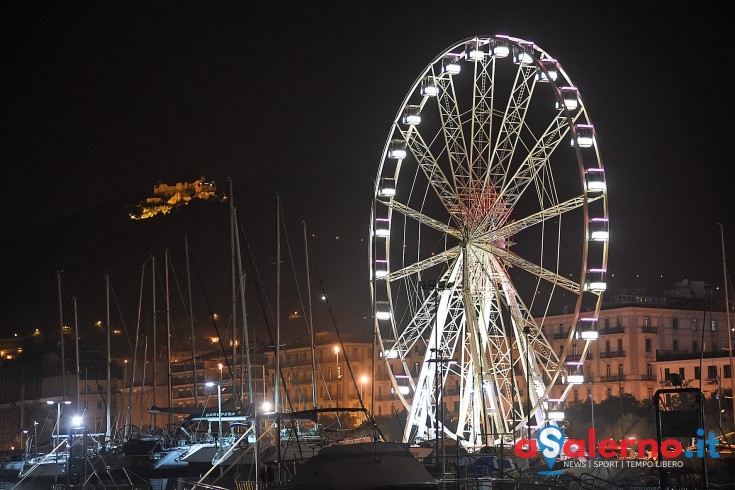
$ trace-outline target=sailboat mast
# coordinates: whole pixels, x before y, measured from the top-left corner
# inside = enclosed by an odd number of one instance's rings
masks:
[[[245,364],[247,371],[248,399],[249,404],[254,403],[254,397],[252,377],[249,340],[245,298],[245,276],[242,265],[242,259],[240,251],[239,233],[235,232],[235,236],[236,254],[238,266],[239,286],[239,295],[241,307],[243,340],[243,348],[244,352]],[[237,211],[234,207],[234,223],[237,223]]]
[[[57,284],[59,307],[60,329],[61,364],[61,384],[62,400],[66,400],[66,394],[65,377],[66,373],[65,358],[65,344],[64,335],[63,312],[62,300],[61,285],[61,271],[57,269]]]
[[[728,290],[728,277],[727,273],[725,249],[724,234],[724,227],[722,223],[717,223],[720,227],[721,233],[722,259],[723,271],[724,287],[725,303],[726,317],[728,336],[729,360],[731,385],[731,396],[733,400],[733,421],[735,425],[735,380],[733,368],[732,331],[730,320],[729,293]]]
[[[230,220],[230,237],[231,259],[231,290],[232,320],[232,334],[233,364],[237,367],[237,344],[236,340],[237,324],[237,297],[236,274],[235,239],[235,217],[232,179],[229,179],[230,199],[229,198]],[[237,386],[236,379],[236,371],[229,367],[232,379],[233,397]]]
[[[132,415],[133,393],[133,388],[137,367],[137,362],[139,349],[141,317],[142,313],[143,296],[145,269],[146,263],[144,260],[142,267],[139,292],[139,300],[137,316],[134,353],[132,363],[132,370],[130,380],[130,386],[128,396],[127,413],[124,437],[127,441],[129,434],[130,428],[128,424],[133,425]],[[143,375],[141,379],[141,404],[143,397],[143,391],[145,384],[145,376]],[[142,359],[145,361],[145,351]],[[142,414],[141,416],[141,425],[142,423]]]
[[[80,379],[80,364],[79,341],[79,324],[78,319],[77,300],[76,296],[73,296],[74,318],[75,342],[76,364],[76,386],[75,390],[76,394],[76,409],[78,414],[81,413],[80,406],[80,397],[79,393]]]
[[[276,335],[275,358],[275,380],[274,403],[276,415],[276,447],[278,454],[276,463],[280,463],[280,444],[281,440],[280,435],[280,379],[280,309],[280,252],[280,196],[277,195],[277,236],[276,259],[276,271],[277,275],[276,288]]]
[[[141,376],[141,392],[139,408],[140,419],[139,426],[143,426],[144,402],[144,392],[146,377],[146,362],[148,350],[148,335],[144,335],[143,360],[143,364]],[[155,414],[151,414],[151,425],[154,426]]]
[[[308,297],[308,311],[309,313],[308,326],[310,334],[311,361],[311,376],[312,396],[313,408],[317,409],[316,386],[315,346],[313,321],[312,304],[312,300],[310,283],[309,264],[308,236],[305,222],[303,222],[305,256],[306,270],[307,291]]]
[[[106,315],[107,337],[107,365],[106,410],[106,443],[109,444],[111,436],[111,341],[110,306],[110,283],[109,274],[105,275],[106,293]]]
[[[157,379],[157,334],[156,321],[157,317],[156,310],[156,277],[155,256],[151,255],[152,273],[152,324],[153,330],[152,355],[153,359],[152,366],[152,385],[153,389],[152,394],[152,406],[156,406]],[[155,412],[152,415],[152,427],[156,427],[156,422],[157,416]]]
[[[170,300],[170,294],[169,271],[170,266],[169,261],[169,250],[165,249],[165,278],[166,300],[166,313],[167,335],[167,377],[168,407],[173,407],[172,378],[172,372],[171,361],[172,357],[171,348],[171,323]],[[171,414],[169,411],[168,418],[168,423],[171,423]]]
[[[195,335],[193,311],[193,305],[191,283],[190,258],[190,252],[187,235],[184,238],[187,279],[189,314],[191,351],[192,359],[193,386],[194,402],[194,406],[198,408],[197,381],[196,347],[195,340]]]

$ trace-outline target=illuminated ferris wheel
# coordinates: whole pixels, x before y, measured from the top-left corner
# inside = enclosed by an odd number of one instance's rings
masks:
[[[581,368],[591,342],[597,338],[597,317],[604,292],[609,232],[605,175],[594,128],[580,93],[557,61],[530,41],[499,35],[466,39],[445,50],[426,67],[409,90],[392,123],[377,172],[371,221],[370,267],[375,330],[381,357],[393,382],[393,395],[408,411],[404,442],[417,442],[446,437],[460,440],[463,445],[478,447],[513,439],[531,428],[556,422],[568,391],[583,380]],[[548,340],[551,330],[544,323],[546,316],[573,313],[573,320],[562,352],[555,352]],[[584,343],[583,351],[566,359],[572,341]]]

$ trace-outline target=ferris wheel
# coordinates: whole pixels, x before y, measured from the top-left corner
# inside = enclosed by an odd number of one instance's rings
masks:
[[[498,35],[464,39],[438,55],[419,75],[403,101],[390,128],[378,168],[370,223],[371,241],[369,253],[374,326],[381,358],[392,381],[392,395],[408,412],[403,442],[420,442],[449,436],[465,446],[479,447],[514,440],[534,428],[557,423],[568,392],[584,379],[582,368],[590,343],[597,339],[597,317],[605,288],[609,232],[606,181],[595,130],[579,92],[558,61],[530,41]],[[561,351],[555,351],[549,341],[551,330],[544,319],[564,313],[573,317]],[[584,346],[580,352],[567,356],[573,342]]]

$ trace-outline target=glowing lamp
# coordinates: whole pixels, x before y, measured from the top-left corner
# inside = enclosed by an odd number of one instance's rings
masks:
[[[416,125],[420,124],[421,120],[420,111],[420,107],[415,105],[409,105],[404,108],[402,119],[404,124],[411,125]]]
[[[376,218],[375,223],[375,235],[379,237],[386,237],[390,235],[390,223],[388,218]]]
[[[429,96],[431,97],[439,95],[439,88],[434,78],[432,77],[428,77],[423,79],[421,83],[420,92],[422,96]]]
[[[597,241],[607,241],[609,238],[609,224],[608,219],[604,218],[591,218],[589,225],[589,236],[590,240]]]
[[[519,44],[513,48],[513,62],[520,65],[527,65],[533,63],[533,57],[531,53],[533,49],[533,44],[526,42],[519,42]]]
[[[376,318],[379,320],[389,320],[391,317],[389,305],[387,301],[378,301],[376,307]]]
[[[537,74],[537,80],[541,82],[556,81],[558,77],[558,69],[557,60],[548,58],[540,59],[541,68]]]
[[[557,421],[558,420],[564,420],[565,415],[564,411],[554,410],[548,412],[548,419],[551,420]]]
[[[441,69],[442,73],[446,73],[450,75],[454,75],[458,74],[461,70],[461,68],[459,64],[454,56],[449,56],[445,58]]]
[[[587,191],[591,193],[604,192],[606,188],[604,169],[598,168],[591,168],[586,170],[585,175],[585,179]]]
[[[394,197],[396,193],[395,180],[392,178],[384,178],[380,180],[380,185],[378,191],[378,195],[381,197]]]
[[[472,42],[467,45],[465,53],[468,60],[471,61],[482,61],[484,58],[486,53],[482,49],[479,42]]]
[[[573,87],[560,87],[561,97],[561,101],[557,101],[556,106],[557,111],[562,108],[562,103],[564,108],[570,111],[574,111],[579,108],[579,96],[577,88]]]
[[[505,58],[510,54],[510,50],[509,43],[506,39],[493,39],[490,46],[490,55],[496,58]]]
[[[571,142],[573,146],[583,148],[587,148],[593,146],[595,143],[594,133],[594,129],[592,125],[576,125],[576,138],[572,138]]]
[[[399,140],[392,140],[389,146],[388,153],[388,158],[397,160],[405,158],[407,154],[406,144],[405,141]]]

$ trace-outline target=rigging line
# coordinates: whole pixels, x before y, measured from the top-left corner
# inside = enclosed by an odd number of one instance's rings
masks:
[[[122,326],[122,330],[125,334],[126,339],[128,343],[128,346],[132,355],[134,355],[134,349],[129,335],[127,329],[122,313],[122,311],[116,296],[114,288],[110,279],[110,288],[111,292],[120,320]],[[107,328],[110,328],[109,324]]]
[[[283,208],[279,207],[285,240],[294,280],[295,285],[300,305],[301,305],[302,315],[306,324],[308,334],[311,334],[311,329],[306,318],[306,314],[307,314],[298,280],[297,274],[295,268],[295,264],[286,226],[285,227],[286,220],[283,212]],[[308,408],[305,402],[306,400],[298,377],[294,375],[292,366],[289,362],[289,367],[295,380],[298,393],[301,400],[304,401],[304,408]]]
[[[699,369],[700,374],[699,379],[699,390],[702,391],[702,382],[703,374],[702,370],[704,353],[705,347],[704,343],[706,326],[707,315],[707,311],[709,307],[710,290],[709,283],[705,283],[705,301],[703,317],[703,322],[701,332],[701,344],[700,348]]]
[[[231,375],[232,375],[232,367],[222,337],[219,332],[219,329],[212,310],[211,305],[207,296],[201,276],[197,265],[197,261],[193,260],[194,271],[202,291],[207,310],[216,334],[220,348],[220,352]],[[237,383],[233,383],[233,397],[238,400],[241,395],[238,390]]]
[[[165,278],[165,274],[161,274],[159,269],[159,273],[155,275],[158,280],[158,284],[166,299],[166,300],[170,305],[169,297],[169,293],[164,282]],[[170,251],[167,255],[167,260],[163,261],[166,270],[172,272],[177,286],[178,287],[179,285],[173,265],[171,262],[171,255]],[[173,335],[177,348],[181,349],[181,344],[175,328],[172,328],[170,332],[165,332],[169,335]],[[166,308],[166,314],[165,316],[167,325],[171,325],[173,322],[169,308]],[[156,261],[156,267],[159,268],[158,261]],[[181,293],[181,289],[179,286],[179,293]]]
[[[256,291],[258,295],[259,303],[263,316],[270,342],[273,347],[274,357],[277,348],[273,333],[272,323],[275,322],[273,311],[270,307],[265,289],[253,256],[249,241],[240,223],[240,229],[245,245],[246,253],[253,273],[253,277],[256,284]],[[286,391],[286,403],[292,410],[294,409]],[[282,373],[277,373],[281,380],[284,380]],[[290,360],[287,355],[286,358],[290,365]],[[269,324],[269,317],[271,321]]]
[[[272,325],[275,321],[272,309],[268,300],[262,280],[255,262],[250,243],[242,226],[240,223],[240,232],[245,243],[246,254],[252,271],[252,275],[256,285],[255,291],[256,290],[258,297],[259,303],[271,345],[275,345],[275,340],[273,334],[273,329]]]
[[[343,353],[344,360],[350,375],[354,389],[356,391],[360,406],[367,418],[383,439],[385,439],[385,436],[377,424],[372,413],[365,406],[351,365],[338,327],[336,321],[331,305],[329,301],[329,296],[326,295],[326,290],[317,266],[317,263],[312,253],[310,252],[310,257],[320,286],[327,305],[327,308],[341,348]]]
[[[285,225],[285,217],[281,207],[281,222],[284,223],[284,227],[283,228],[289,257],[291,261],[291,268],[293,273],[295,285],[298,297],[302,312],[304,316],[304,321],[307,328],[307,333],[311,334],[311,328],[306,317],[307,310],[305,305],[299,284],[298,279],[297,273],[295,269],[295,260],[293,259],[293,255]]]
[[[187,319],[188,319],[190,314],[184,294],[174,266],[171,253],[169,253],[169,260],[170,270],[173,276],[173,281],[175,285],[175,289],[178,294],[181,304]],[[181,351],[181,343],[175,328],[173,328],[172,333],[173,333],[177,348]],[[172,323],[174,320],[172,316]]]

